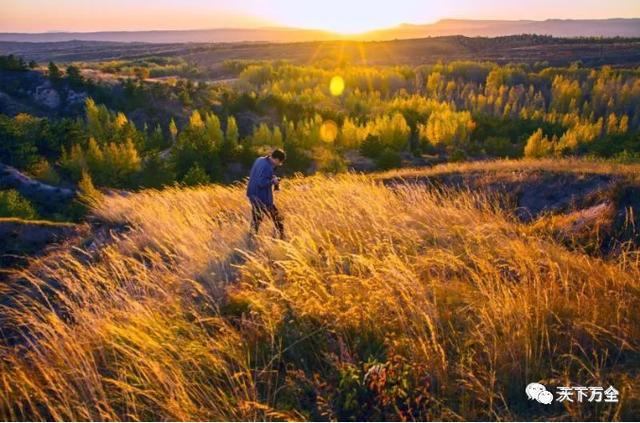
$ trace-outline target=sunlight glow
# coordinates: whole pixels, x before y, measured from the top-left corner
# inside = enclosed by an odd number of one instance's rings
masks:
[[[441,8],[437,5],[432,5],[425,9],[424,1],[416,0],[398,0],[402,4],[389,5],[385,3],[380,3],[358,0],[351,1],[335,0],[324,0],[320,2],[293,2],[289,0],[276,0],[268,2],[270,11],[265,11],[267,16],[288,26],[316,29],[330,31],[346,35],[356,34],[397,25],[404,22],[411,22],[416,15],[421,15],[421,21],[431,21],[437,18],[436,12]]]
[[[331,143],[337,138],[338,130],[337,124],[333,120],[328,120],[323,122],[320,128],[320,139],[326,143]]]
[[[344,80],[341,76],[337,75],[331,78],[329,90],[330,88],[330,93],[334,96],[339,96],[343,93],[345,86]]]

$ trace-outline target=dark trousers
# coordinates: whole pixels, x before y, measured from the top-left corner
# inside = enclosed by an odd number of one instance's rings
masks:
[[[254,234],[258,233],[259,226],[266,215],[272,220],[277,231],[280,239],[284,239],[284,219],[274,204],[267,205],[259,201],[255,201],[251,200],[252,210],[252,230]]]

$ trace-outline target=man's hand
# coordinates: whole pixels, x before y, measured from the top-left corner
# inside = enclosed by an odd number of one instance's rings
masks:
[[[277,185],[278,185],[280,181],[278,177],[274,175],[272,178],[272,184]]]

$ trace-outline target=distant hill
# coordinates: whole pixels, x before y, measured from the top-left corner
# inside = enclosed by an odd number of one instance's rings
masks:
[[[420,25],[403,24],[397,27],[372,32],[366,35],[371,39],[394,39],[419,38],[429,36],[439,36],[458,35],[491,37],[524,34],[550,35],[556,37],[640,37],[640,19],[571,20],[549,19],[544,21],[522,20],[513,21],[495,20],[465,20],[445,19],[432,24]]]
[[[287,42],[320,41],[340,39],[373,40],[385,40],[419,38],[434,36],[458,35],[490,37],[523,34],[532,34],[551,35],[557,37],[640,37],[640,17],[627,19],[571,20],[550,19],[542,21],[524,20],[511,21],[499,20],[472,20],[444,19],[435,23],[422,25],[404,24],[394,27],[351,36],[346,36],[326,31],[294,28],[269,27],[259,28],[226,28],[195,30],[121,31],[105,32],[80,32],[24,33],[0,33],[0,41],[25,42],[55,42],[77,40],[86,41],[136,42],[159,43],[214,42]]]
[[[290,28],[226,28],[195,30],[172,30],[138,31],[86,32],[60,32],[27,34],[23,33],[0,33],[0,41],[44,42],[79,41],[137,42],[158,43],[183,43],[192,42],[199,43],[222,42],[277,42],[314,41],[335,39],[340,36],[325,31]]]

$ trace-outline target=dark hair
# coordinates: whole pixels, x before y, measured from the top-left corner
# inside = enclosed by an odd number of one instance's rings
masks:
[[[273,159],[277,159],[281,161],[282,162],[284,162],[286,158],[286,156],[285,152],[281,149],[276,149],[272,151],[271,156]]]

